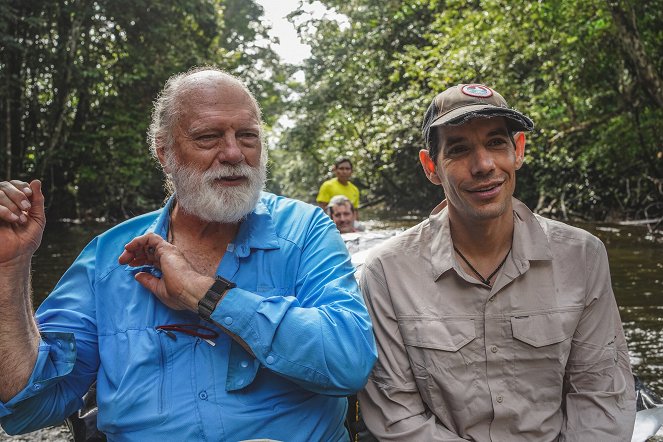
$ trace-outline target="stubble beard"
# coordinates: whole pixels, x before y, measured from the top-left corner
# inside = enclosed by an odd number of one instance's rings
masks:
[[[498,219],[508,212],[511,207],[511,199],[515,184],[511,184],[508,175],[503,184],[508,187],[502,189],[503,194],[499,196],[496,200],[477,205],[471,201],[471,197],[464,197],[460,191],[455,191],[451,193],[447,192],[447,187],[443,185],[448,203],[464,222],[472,221],[481,222]],[[448,184],[449,188],[452,185]]]
[[[179,164],[171,149],[166,153],[166,167],[170,172],[168,177],[171,181],[175,191],[177,203],[183,211],[208,222],[229,223],[236,223],[242,220],[255,208],[266,181],[267,149],[263,148],[259,165],[253,168],[244,162],[236,165],[221,164],[213,169],[201,172],[184,164]],[[221,178],[230,176],[243,176],[247,178],[243,185],[226,187],[215,184],[215,180]]]

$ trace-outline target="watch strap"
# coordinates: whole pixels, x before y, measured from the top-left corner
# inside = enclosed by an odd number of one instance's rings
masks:
[[[208,290],[205,295],[198,303],[198,312],[201,317],[206,320],[210,320],[210,317],[216,306],[225,293],[237,285],[232,282],[227,280],[217,275],[215,281]]]

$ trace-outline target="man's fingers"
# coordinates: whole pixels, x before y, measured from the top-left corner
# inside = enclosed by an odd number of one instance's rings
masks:
[[[144,287],[152,293],[158,296],[162,295],[160,294],[159,287],[160,279],[148,273],[144,272],[140,272],[135,275],[136,281],[140,283]]]
[[[17,180],[0,182],[0,207],[5,209],[0,211],[0,219],[9,222],[19,222],[23,223],[27,221],[25,212],[31,209],[32,205],[28,197],[34,193],[27,183]]]
[[[125,249],[119,258],[119,264],[129,264],[133,266],[138,266],[148,264],[158,264],[159,256],[159,252],[162,247],[169,244],[162,238],[154,233],[150,233],[135,238],[125,245]]]
[[[14,223],[18,221],[19,221],[20,217],[11,211],[11,210],[4,206],[0,205],[0,220],[2,220],[10,223]]]
[[[28,189],[24,189],[24,193],[27,190],[31,191],[27,195],[31,196],[31,207],[28,212],[31,217],[37,220],[43,221],[44,225],[46,220],[45,213],[44,196],[42,192],[41,186],[41,182],[38,180],[33,180],[29,185]]]
[[[13,185],[18,189],[20,189],[26,193],[26,195],[30,196],[32,191],[29,184],[26,182],[18,180],[11,180],[8,182]]]

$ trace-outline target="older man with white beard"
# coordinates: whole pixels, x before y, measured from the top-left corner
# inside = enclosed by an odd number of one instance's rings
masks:
[[[0,384],[0,421],[8,434],[22,433],[59,422],[82,405],[81,396],[97,381],[98,425],[110,441],[164,440],[240,440],[262,438],[292,441],[348,441],[343,423],[347,404],[343,397],[362,388],[377,356],[370,321],[355,282],[346,249],[332,221],[319,208],[263,192],[267,154],[261,143],[261,116],[256,100],[239,80],[215,68],[199,68],[170,78],[155,104],[149,135],[152,151],[161,164],[174,193],[163,209],[131,219],[98,236],[86,247],[33,317],[30,299],[30,261],[40,242],[45,224],[44,203],[40,182],[0,182]]]

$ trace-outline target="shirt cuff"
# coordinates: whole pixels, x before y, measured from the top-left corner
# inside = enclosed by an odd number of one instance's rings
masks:
[[[22,401],[37,395],[66,375],[72,371],[76,360],[76,350],[75,339],[73,333],[53,332],[41,332],[41,337],[39,345],[37,360],[33,371],[25,387],[6,403],[0,402],[0,417],[6,416],[12,413],[15,406]]]
[[[240,288],[233,288],[225,293],[210,316],[212,320],[224,328],[244,341],[255,345],[258,337],[250,325],[252,318],[264,298],[256,294]]]

